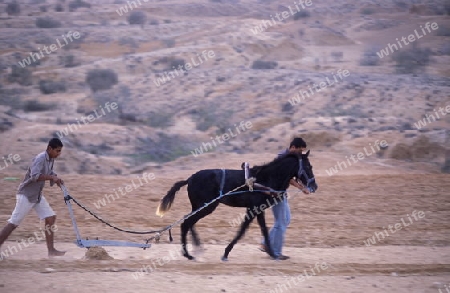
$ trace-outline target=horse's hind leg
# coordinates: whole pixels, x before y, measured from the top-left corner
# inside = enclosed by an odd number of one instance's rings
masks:
[[[261,230],[261,232],[264,238],[265,244],[267,248],[267,252],[271,257],[276,258],[273,252],[270,242],[269,235],[267,227],[265,220],[265,212],[263,211],[257,215],[257,220]]]
[[[228,256],[230,252],[234,246],[238,241],[245,233],[246,229],[247,229],[254,218],[255,217],[251,210],[247,208],[247,210],[244,222],[241,225],[241,227],[234,239],[230,242],[230,244],[226,247],[225,252],[222,258],[223,262],[228,260]]]
[[[189,230],[193,231],[193,226],[202,218],[213,212],[218,205],[219,203],[217,202],[205,208],[194,215],[185,220],[181,225],[181,236],[182,250],[183,256],[184,256],[190,260],[194,259],[194,258],[187,250],[187,234]],[[197,239],[193,239],[195,244],[195,241],[200,242],[199,239],[198,235],[196,235]]]
[[[188,219],[182,223],[181,226],[181,236],[182,250],[183,256],[184,256],[190,260],[191,260],[194,258],[188,253],[187,248],[187,244],[186,237],[188,232],[190,228],[190,223],[187,221],[190,219]]]
[[[193,244],[196,246],[200,246],[201,244],[200,240],[198,236],[198,234],[195,228],[195,225],[193,225],[190,230],[191,231]]]

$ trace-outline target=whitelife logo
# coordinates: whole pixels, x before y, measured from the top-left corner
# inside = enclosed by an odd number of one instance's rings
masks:
[[[57,135],[60,139],[72,132],[72,133],[76,130],[78,130],[82,125],[79,123],[82,122],[84,126],[85,125],[94,121],[97,119],[102,117],[109,113],[113,110],[117,110],[119,105],[115,102],[109,103],[111,102],[106,102],[104,106],[107,110],[107,114],[101,104],[99,107],[101,112],[100,115],[95,108],[94,112],[95,116],[91,114],[87,116],[81,116],[80,121],[76,117],[77,124],[73,123],[68,123],[66,127],[61,131],[57,131],[56,133]]]
[[[439,114],[435,108],[434,111],[434,116],[432,112],[432,114],[427,114],[426,113],[425,118],[414,123],[414,126],[419,130],[421,129],[427,125],[427,121],[429,123],[434,122],[444,117],[445,115],[450,114],[450,104],[443,108],[444,107],[439,107],[438,111],[439,110],[442,116],[440,118]],[[430,120],[433,119],[433,121]],[[445,113],[444,111],[445,109]]]
[[[312,0],[307,0],[305,1],[301,0],[299,1],[294,3],[296,10],[296,11],[292,9],[290,5],[288,5],[288,7],[289,11],[283,11],[280,13],[276,13],[275,15],[279,23],[281,23],[286,19],[294,15],[299,12],[303,9],[304,10],[306,9],[305,5],[308,7],[312,5]],[[268,28],[273,26],[277,24],[277,23],[272,15],[270,15],[272,21],[268,20],[262,20],[260,25],[250,29],[255,36],[256,35],[263,32]],[[300,4],[301,8],[299,6]]]
[[[177,77],[183,76],[186,72],[190,70],[194,67],[197,67],[204,62],[214,57],[215,57],[215,55],[214,51],[210,50],[207,53],[205,49],[201,54],[201,57],[198,53],[197,55],[197,59],[193,57],[190,59],[192,63],[186,62],[186,63],[182,65],[178,65],[178,68],[172,67],[174,70],[167,72],[166,70],[162,75],[162,77],[157,77],[157,78],[153,80],[154,84],[158,87]],[[197,60],[199,63],[196,63]]]
[[[3,170],[9,166],[14,164],[20,161],[21,160],[20,155],[16,154],[12,155],[13,154],[9,154],[7,158],[3,157],[2,158],[4,165],[2,164],[0,164],[0,171]]]
[[[68,44],[69,44],[69,41],[65,38],[67,37],[70,41],[71,42],[73,42],[72,36],[75,40],[80,38],[80,33],[76,31],[75,32],[69,31],[66,35],[62,35],[65,44],[61,44],[61,43],[58,37],[55,41],[59,44],[59,49],[56,44],[52,44],[48,47],[44,45],[43,49],[47,55],[52,54],[50,53],[54,52]],[[21,67],[23,68],[27,66],[27,65],[31,65],[31,63],[41,59],[41,58],[45,58],[41,48],[39,46],[38,51],[40,52],[40,56],[38,53],[29,52],[30,56],[23,60],[18,62]],[[50,47],[50,51],[49,53],[49,49]]]
[[[119,16],[121,16],[128,13],[128,12],[133,10],[135,8],[139,8],[137,7],[142,5],[142,4],[140,0],[135,0],[137,1],[127,1],[128,6],[127,8],[127,5],[123,6],[122,6],[118,9],[116,11]],[[143,0],[144,4],[145,3],[149,2],[149,0]],[[134,7],[131,5],[134,4]],[[129,7],[129,11],[128,9]]]
[[[377,240],[379,241],[385,238],[390,236],[386,228],[383,226],[384,231],[382,232],[375,232],[373,236],[364,241],[363,241],[365,245],[369,247],[370,246],[376,244]],[[401,223],[396,223],[393,227],[392,225],[388,225],[388,227],[389,231],[393,234],[405,227],[409,226],[414,223],[409,214],[407,214],[408,220],[409,218],[409,223],[405,222],[404,218],[401,218]],[[422,211],[416,212],[418,211],[414,210],[411,215],[416,221],[425,217],[425,213]],[[395,230],[392,229],[395,228]],[[377,239],[374,238],[376,237]]]
[[[207,142],[203,142],[198,149],[197,147],[194,151],[191,151],[192,155],[195,157],[211,150],[215,147],[217,147],[216,141],[220,144],[224,143],[228,140],[236,136],[241,133],[241,129],[243,132],[253,127],[252,123],[249,121],[243,122],[245,121],[241,121],[239,126],[235,125],[234,123],[236,133],[233,133],[232,129],[228,127],[228,133],[226,132],[219,136],[218,134],[215,138],[211,137],[213,145],[211,143]],[[222,138],[223,140],[220,139]]]
[[[383,141],[376,140],[373,147],[371,143],[369,143],[372,152],[368,151],[365,146],[364,149],[364,154],[363,152],[359,152],[355,155],[356,154],[353,154],[349,157],[352,159],[353,163],[356,163],[377,152],[381,150],[381,148],[385,148],[389,145],[388,144],[386,140],[381,140]],[[339,169],[342,170],[351,166],[352,164],[348,156],[345,156],[347,160],[348,166],[345,161],[341,161],[336,164],[335,166],[325,170],[328,175],[331,176],[339,172]],[[374,148],[375,146],[376,150]]]
[[[328,76],[326,77],[326,81],[327,82],[323,81],[318,84],[314,83],[312,89],[310,85],[308,87],[309,91],[311,94],[311,96],[315,94],[316,92],[320,92],[323,88],[325,90],[326,88],[331,86],[336,83],[336,84],[343,81],[342,80],[350,75],[349,71],[345,69],[345,70],[340,69],[335,73],[339,76],[340,80],[339,81],[334,72],[332,72],[333,77],[334,81],[330,80]],[[309,99],[310,98],[310,94],[309,95],[308,91],[303,91],[299,90],[296,96],[295,96],[290,99],[289,98],[289,103],[293,106],[301,103],[301,101],[306,99],[306,95]],[[313,89],[314,87],[315,91],[314,93]],[[301,94],[301,99],[300,97]]]
[[[416,40],[416,36],[418,40],[419,39],[423,37],[427,34],[421,24],[420,27],[424,35],[420,35],[417,31],[417,29],[414,30],[415,35],[411,33],[408,37],[408,42],[406,41],[406,37],[402,36],[401,40],[405,46],[408,45]],[[377,54],[381,60],[384,56],[389,56],[389,48],[392,54],[394,51],[398,51],[399,49],[396,44],[391,44],[389,43],[387,47],[384,49],[380,50]],[[428,33],[431,33],[430,26],[432,30],[437,30],[439,25],[435,22],[431,23],[431,25],[428,21],[425,25],[426,30],[427,29]],[[400,41],[396,37],[397,44],[398,44],[401,49],[402,45]]]
[[[133,192],[131,191],[135,190],[144,185],[143,180],[142,182],[141,177],[137,177],[139,184],[135,183],[134,179],[131,180],[131,184],[128,184],[124,187],[125,191],[125,193],[122,187],[118,187],[118,191],[120,191],[120,195],[118,194],[117,189],[113,189],[114,194],[105,194],[103,198],[94,203],[94,206],[98,209],[107,205],[107,203],[110,203],[120,198],[121,195],[124,196],[128,193]],[[155,178],[155,174],[153,173],[146,173],[146,172],[142,174],[142,179],[146,182],[144,183],[149,183],[150,180],[154,180]]]
[[[30,237],[27,239],[21,239],[21,241],[12,246],[8,245],[7,249],[0,251],[0,260],[6,259],[6,258],[15,254],[33,244],[40,241],[44,240],[46,236],[45,237],[45,232],[50,233],[49,230],[53,232],[57,232],[58,228],[56,224],[51,226],[46,226],[45,229],[40,231],[42,235],[41,237],[38,232],[34,232],[34,237]]]

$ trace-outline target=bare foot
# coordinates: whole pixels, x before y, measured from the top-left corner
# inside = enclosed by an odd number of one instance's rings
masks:
[[[63,251],[59,251],[55,249],[50,251],[49,250],[48,255],[49,257],[60,256],[66,255],[64,254],[67,252]]]

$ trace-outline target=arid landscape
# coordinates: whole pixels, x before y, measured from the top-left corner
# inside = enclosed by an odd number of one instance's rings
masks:
[[[179,225],[173,229],[174,242],[169,243],[167,232],[150,249],[107,247],[85,250],[74,245],[75,233],[60,189],[47,186],[43,191],[57,215],[56,247],[68,252],[61,258],[48,258],[42,234],[43,223],[32,212],[1,248],[10,255],[0,262],[0,292],[167,292],[317,292],[450,292],[450,1],[282,1],[260,0],[158,1],[0,0],[0,223],[5,224],[15,206],[15,192],[33,157],[44,149],[50,137],[60,137],[65,145],[54,169],[63,178],[71,195],[103,218],[123,228],[138,230],[159,229],[176,221],[191,211],[185,187],[177,195],[173,208],[162,218],[155,215],[158,203],[174,183],[201,169],[216,168],[239,169],[243,161],[257,166],[271,161],[296,136],[304,137],[311,152],[310,158],[319,188],[315,194],[305,195],[290,188],[291,223],[287,231],[283,253],[291,259],[277,262],[257,249],[262,235],[255,221],[224,263],[219,259],[236,232],[242,209],[223,206],[196,224],[204,249],[195,253],[195,262],[180,256]],[[75,215],[82,238],[145,242],[146,237],[117,232],[74,205]],[[148,180],[110,201],[107,196],[145,176]],[[270,209],[265,213],[269,227],[274,222]],[[35,242],[23,248],[20,243],[31,238]]]

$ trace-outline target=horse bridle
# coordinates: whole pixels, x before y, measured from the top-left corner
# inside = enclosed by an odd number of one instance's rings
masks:
[[[309,190],[310,192],[314,192],[314,191],[310,186],[311,183],[315,181],[315,179],[314,177],[310,178],[309,177],[306,172],[304,168],[303,167],[303,160],[301,159],[299,159],[299,170],[297,174],[297,179],[301,181],[300,179],[302,175],[304,176],[307,182],[306,186]]]
[[[303,167],[303,160],[299,158],[299,170],[297,174],[297,179],[301,181],[300,179],[302,175],[306,178],[307,184],[306,186],[311,193],[315,192],[314,191],[310,186],[311,183],[315,181],[315,177],[309,178],[309,177]],[[245,179],[247,184],[250,187],[248,179],[250,173],[249,168],[249,164],[245,161],[242,165],[243,170],[244,168],[245,174]],[[270,192],[274,190],[270,188],[262,185],[253,181],[252,183],[251,181],[251,185],[255,185],[257,187],[262,188],[262,189]],[[255,177],[262,170],[260,169],[255,173]],[[221,191],[223,187],[221,183]],[[223,179],[224,177],[224,173],[222,177]],[[253,187],[251,187],[252,191]],[[254,177],[251,178],[255,179]]]

